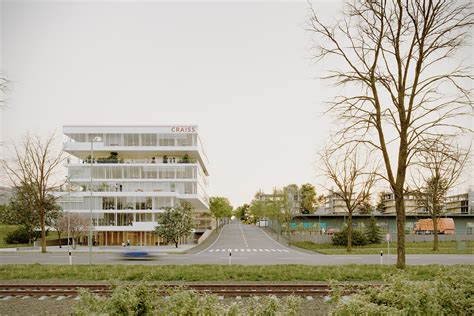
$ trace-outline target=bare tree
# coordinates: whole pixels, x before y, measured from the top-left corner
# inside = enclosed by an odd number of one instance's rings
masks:
[[[419,152],[417,156],[417,162],[421,168],[417,178],[421,180],[421,184],[414,181],[415,189],[415,195],[418,201],[430,215],[433,222],[433,234],[434,232],[433,247],[434,252],[438,250],[438,222],[440,217],[446,213],[445,207],[448,192],[457,182],[468,160],[470,150],[465,150],[441,136],[434,139],[429,139],[421,142]]]
[[[341,146],[350,143],[370,145],[381,154],[385,167],[385,177],[394,193],[397,218],[397,267],[405,268],[405,210],[404,199],[407,171],[417,150],[417,144],[422,137],[441,134],[454,134],[467,130],[453,119],[463,115],[469,115],[472,107],[471,95],[472,69],[459,55],[460,49],[466,45],[473,22],[474,13],[470,2],[438,0],[382,0],[364,1],[352,0],[346,7],[343,19],[331,25],[322,21],[313,9],[309,28],[318,38],[318,51],[315,56],[318,60],[334,58],[333,68],[325,78],[345,87],[345,94],[335,98],[328,111],[336,114],[342,126],[334,137]],[[392,160],[391,153],[396,154],[396,164]]]
[[[320,153],[323,174],[335,185],[335,189],[328,189],[331,193],[339,198],[344,202],[346,211],[348,215],[347,230],[348,237],[347,240],[347,252],[351,252],[352,248],[352,216],[354,212],[363,207],[370,199],[371,191],[376,179],[376,167],[371,167],[368,155],[363,161],[356,150],[352,150],[346,147],[343,153],[339,155],[338,151],[327,149]]]
[[[6,77],[1,72],[0,75],[0,108],[2,108],[4,106],[5,102],[5,96],[7,87],[7,83],[8,81]]]
[[[62,183],[54,183],[54,176],[63,159],[61,150],[57,153],[53,151],[54,135],[50,136],[44,140],[39,137],[34,137],[26,135],[21,147],[13,146],[14,157],[12,161],[5,161],[4,166],[7,173],[14,187],[21,190],[31,203],[32,210],[38,214],[40,220],[40,224],[42,243],[42,252],[46,253],[46,224],[50,213],[54,211],[55,199],[53,193],[59,190]]]

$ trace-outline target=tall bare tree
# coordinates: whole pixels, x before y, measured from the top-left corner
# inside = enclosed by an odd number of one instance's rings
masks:
[[[346,211],[348,215],[347,230],[348,235],[347,242],[347,252],[351,252],[352,248],[352,216],[355,211],[363,207],[370,199],[371,191],[376,179],[376,175],[377,167],[371,167],[368,155],[363,160],[357,151],[346,147],[342,154],[332,149],[327,149],[320,153],[323,174],[328,178],[336,188],[328,190],[344,202]]]
[[[50,212],[55,211],[54,204],[54,197],[53,193],[58,190],[63,183],[55,182],[55,174],[63,159],[62,151],[55,152],[53,147],[54,143],[54,134],[43,140],[39,137],[35,137],[27,135],[24,140],[21,146],[13,146],[14,159],[10,160],[5,160],[4,166],[13,186],[17,189],[21,189],[23,193],[30,200],[32,210],[38,214],[40,220],[40,224],[42,243],[42,253],[46,253],[46,223]]]
[[[315,57],[320,60],[332,61],[333,68],[325,78],[340,86],[345,86],[345,92],[333,100],[329,111],[336,114],[342,126],[334,137],[341,146],[348,143],[368,144],[381,154],[385,167],[385,176],[394,194],[397,218],[397,267],[405,268],[405,209],[404,200],[407,172],[417,149],[420,138],[443,133],[454,134],[467,130],[454,118],[471,113],[472,74],[470,65],[466,65],[466,59],[460,57],[460,49],[467,44],[474,15],[471,2],[465,1],[430,0],[374,0],[370,1],[348,0],[342,19],[333,24],[324,22],[313,9],[309,29],[318,37],[318,51]],[[390,154],[395,154],[395,162]]]
[[[440,217],[446,213],[445,207],[448,193],[459,179],[468,160],[470,150],[464,150],[458,145],[453,143],[445,138],[441,136],[433,139],[426,140],[420,143],[420,149],[417,158],[417,162],[421,168],[418,173],[418,179],[422,181],[415,181],[415,195],[418,201],[430,215],[433,222],[433,233],[434,231],[433,248],[434,252],[438,250],[438,222]]]
[[[1,73],[0,74],[0,108],[2,108],[4,106],[5,102],[5,97],[7,86],[7,81],[8,83],[6,76]]]

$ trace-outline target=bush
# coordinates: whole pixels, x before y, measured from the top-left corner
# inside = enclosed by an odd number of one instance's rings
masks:
[[[217,315],[225,315],[229,316],[246,315],[296,315],[300,313],[301,298],[290,296],[280,299],[274,296],[255,297],[249,298],[249,302],[240,302],[229,305],[219,302],[217,296],[199,292],[193,290],[177,289],[167,290],[167,296],[160,296],[158,287],[144,283],[137,286],[123,286],[114,288],[110,298],[99,297],[86,290],[80,290],[80,300],[74,307],[75,315],[136,315]]]
[[[474,274],[471,269],[456,267],[447,272],[440,271],[435,279],[431,281],[417,281],[409,280],[407,272],[399,272],[393,275],[385,276],[385,286],[383,290],[372,287],[368,287],[358,294],[353,295],[348,301],[343,301],[337,298],[337,305],[333,313],[335,315],[472,315],[474,312]]]
[[[377,223],[376,219],[372,216],[369,220],[365,233],[369,244],[379,244],[382,240],[381,232],[380,228],[377,224]]]
[[[368,241],[366,235],[361,231],[352,229],[352,245],[355,246],[363,246],[368,244]],[[348,235],[348,231],[345,227],[342,231],[335,233],[331,242],[335,245],[347,246]]]
[[[24,244],[29,243],[28,232],[22,227],[8,233],[4,239],[6,244]]]

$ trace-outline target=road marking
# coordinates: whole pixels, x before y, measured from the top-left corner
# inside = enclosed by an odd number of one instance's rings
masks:
[[[269,239],[277,245],[282,247],[286,248],[286,247],[272,238],[265,232],[265,230],[260,228],[260,229],[268,239]]]
[[[247,252],[253,251],[250,249],[246,249]]]
[[[276,250],[275,249],[271,249],[272,252],[276,252]]]
[[[270,252],[270,250],[268,249],[263,249],[267,252]]]
[[[255,252],[258,250],[256,249],[251,249]]]
[[[246,250],[244,249],[240,249],[240,251],[244,252]]]
[[[248,245],[242,229],[242,225],[240,224],[239,223],[239,227],[241,231],[244,242],[246,247],[248,248]]]
[[[263,249],[258,249],[258,251],[263,252]]]
[[[223,226],[223,227],[220,232],[218,236],[214,242],[208,247],[201,251],[196,254],[197,255],[198,255],[212,248],[217,241],[219,240],[221,235],[223,231],[227,226]]]
[[[238,252],[240,250],[238,249],[234,249],[235,252]]]
[[[217,252],[218,252],[221,250],[219,249],[214,250]]]
[[[211,249],[210,251],[209,249],[209,252],[213,252],[214,250],[215,249]]]

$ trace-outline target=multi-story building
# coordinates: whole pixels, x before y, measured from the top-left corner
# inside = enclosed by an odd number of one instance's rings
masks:
[[[209,204],[207,192],[208,184],[208,160],[199,137],[197,126],[64,126],[63,133],[68,137],[63,150],[71,156],[67,160],[68,178],[70,183],[68,195],[63,192],[59,201],[64,211],[78,212],[88,219],[92,208],[93,234],[93,243],[100,245],[119,245],[129,239],[132,245],[156,245],[161,242],[154,232],[157,216],[165,207],[173,207],[182,201],[190,202],[201,219],[208,210]],[[205,222],[206,228],[211,224]]]
[[[427,213],[426,209],[423,207],[423,203],[413,194],[406,194],[404,198],[405,206],[405,214],[418,214],[422,215]],[[395,201],[395,197],[394,193],[390,192],[382,192],[381,195],[381,205],[382,213],[387,214],[395,214],[396,212]]]
[[[347,213],[347,208],[344,200],[337,194],[333,193],[330,193],[324,197],[324,210],[329,213],[339,214],[340,213]]]
[[[474,214],[474,192],[471,187],[467,193],[448,196],[446,200],[445,211],[450,214]]]
[[[447,196],[441,212],[446,215],[453,214],[469,214],[474,213],[474,192],[470,189],[467,193]],[[416,196],[408,193],[405,197],[405,204],[406,214],[428,215],[428,212],[421,201]],[[396,214],[395,205],[395,201],[394,194],[386,192],[382,194],[382,209],[384,214]]]

